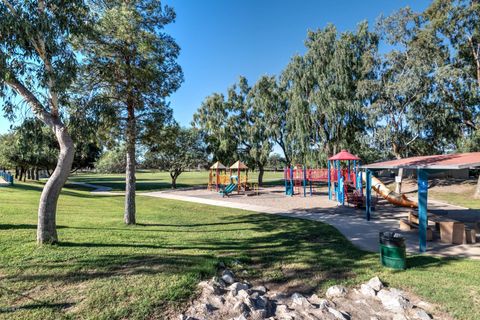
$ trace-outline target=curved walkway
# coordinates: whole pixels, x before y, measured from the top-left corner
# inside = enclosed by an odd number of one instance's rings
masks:
[[[378,252],[378,233],[384,231],[393,231],[401,233],[406,239],[407,251],[414,254],[418,253],[418,232],[403,232],[398,229],[399,219],[407,214],[406,209],[385,205],[374,213],[371,221],[366,221],[362,211],[347,207],[338,206],[336,202],[328,200],[328,195],[315,195],[316,202],[314,207],[304,207],[290,208],[286,206],[271,205],[269,201],[256,197],[255,202],[251,197],[239,196],[233,196],[229,198],[220,198],[218,194],[203,190],[187,188],[183,189],[138,193],[138,195],[210,205],[251,211],[261,213],[275,214],[287,217],[304,219],[323,222],[335,227],[339,231],[356,246],[361,249],[372,252]],[[429,242],[427,254],[455,257],[459,256],[480,259],[480,244],[451,245],[438,242]],[[91,193],[106,195],[119,195],[124,194],[119,192],[110,192],[111,188],[92,184],[76,182],[72,183],[95,189]],[[433,210],[443,209],[465,211],[463,207],[453,206],[437,201],[429,202],[429,207]],[[284,200],[280,203],[292,198],[285,198],[282,193],[278,193],[273,196]]]

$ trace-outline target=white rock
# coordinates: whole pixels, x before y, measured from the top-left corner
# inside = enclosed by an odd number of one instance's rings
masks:
[[[291,297],[293,305],[295,306],[310,307],[311,307],[311,303],[302,295],[299,293],[293,293]]]
[[[335,307],[335,303],[326,299],[320,298],[315,294],[314,294],[307,300],[311,301],[309,302],[316,305],[321,309],[325,309],[328,307]]]
[[[252,290],[257,292],[261,295],[262,295],[266,294],[267,290],[265,286],[260,285],[260,286],[253,287]]]
[[[329,312],[333,315],[338,319],[345,320],[349,320],[350,318],[350,316],[346,313],[342,312],[330,307],[327,307],[328,312]]]
[[[431,316],[424,310],[420,308],[415,308],[413,314],[415,319],[424,320],[430,320],[431,318]]]
[[[393,320],[408,320],[408,318],[403,314],[395,314],[392,319]]]
[[[379,291],[384,288],[384,284],[381,281],[378,276],[375,277],[369,280],[366,284],[376,291]]]
[[[343,286],[339,285],[335,285],[335,286],[330,287],[327,289],[326,296],[329,300],[330,299],[338,297],[343,297],[347,295],[347,289]]]
[[[234,274],[229,270],[227,269],[223,271],[221,279],[226,283],[229,284],[233,284],[235,282],[234,279]]]
[[[391,311],[399,313],[403,313],[407,309],[411,307],[410,303],[403,295],[401,291],[394,289],[386,290],[388,289],[381,289],[377,294],[377,296],[380,300],[385,308]]]
[[[362,284],[360,289],[360,293],[365,296],[371,297],[375,297],[376,293],[376,292],[373,288],[366,284]]]
[[[243,289],[242,289],[238,291],[237,296],[240,299],[245,299],[249,298],[250,295],[248,291]]]
[[[250,312],[250,309],[247,304],[246,304],[242,301],[238,301],[233,307],[233,311],[238,314],[244,314]]]
[[[236,296],[240,290],[246,290],[250,287],[248,285],[243,283],[238,282],[234,282],[236,283],[231,284],[227,289],[231,291],[233,296]]]

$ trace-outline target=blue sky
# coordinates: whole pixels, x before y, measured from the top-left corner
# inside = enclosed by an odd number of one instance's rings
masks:
[[[294,54],[302,54],[304,50],[304,42],[307,31],[325,27],[329,23],[335,24],[340,31],[353,30],[359,21],[368,20],[372,26],[380,14],[387,15],[400,8],[408,5],[417,11],[421,11],[427,7],[430,1],[422,0],[348,0],[244,0],[240,1],[226,0],[169,0],[164,3],[174,7],[177,13],[176,22],[165,29],[177,40],[182,49],[179,62],[184,71],[185,81],[180,89],[171,96],[170,100],[176,120],[188,127],[194,113],[205,97],[214,92],[223,92],[237,80],[239,75],[245,75],[252,85],[263,74],[275,75],[279,74]],[[7,131],[10,124],[2,115],[0,119],[0,133]]]

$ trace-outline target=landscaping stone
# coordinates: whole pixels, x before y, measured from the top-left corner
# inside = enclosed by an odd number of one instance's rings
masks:
[[[253,291],[257,292],[262,295],[266,294],[267,290],[268,289],[264,286],[255,286],[257,287],[253,287],[252,290]]]
[[[420,308],[415,308],[413,311],[413,316],[415,319],[424,320],[428,320],[432,319],[430,315],[424,310]]]
[[[377,292],[384,288],[384,284],[381,281],[378,276],[375,277],[369,280],[366,284],[367,285]]]
[[[247,284],[238,282],[234,282],[236,283],[231,284],[228,288],[232,293],[233,296],[236,296],[240,290],[246,290],[250,287]]]
[[[376,291],[371,287],[367,284],[362,284],[360,288],[360,293],[365,296],[370,297],[375,297],[376,295]]]
[[[248,282],[234,281],[227,287],[221,287],[223,283],[235,279],[231,271],[225,270],[221,275],[221,279],[216,277],[208,281],[201,282],[199,286],[202,290],[199,296],[191,305],[186,312],[182,313],[177,319],[184,320],[279,320],[314,320],[318,319],[337,320],[363,319],[378,320],[428,320],[432,319],[428,312],[420,306],[414,306],[402,291],[392,288],[386,288],[377,277],[351,290],[347,290],[344,286],[338,285],[328,288],[326,295],[327,299],[316,294],[306,295],[298,292],[288,295],[283,290],[269,290],[264,286],[252,287]],[[374,289],[381,288],[378,292]]]
[[[380,300],[385,308],[391,311],[397,312],[398,313],[402,313],[411,306],[408,300],[404,297],[402,292],[396,289],[383,289],[378,292],[377,296]]]
[[[227,269],[223,271],[221,279],[226,283],[229,284],[233,284],[235,281],[234,274],[229,270]]]
[[[349,315],[345,313],[330,307],[327,307],[328,312],[335,316],[335,318],[342,320],[350,320],[350,315]]]
[[[329,299],[346,296],[348,292],[346,288],[343,286],[339,285],[335,285],[335,286],[330,287],[327,289],[326,296]]]

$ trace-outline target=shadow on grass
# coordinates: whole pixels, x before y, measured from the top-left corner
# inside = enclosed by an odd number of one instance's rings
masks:
[[[287,293],[298,292],[309,293],[319,290],[327,282],[349,280],[362,273],[375,273],[381,269],[377,255],[357,249],[333,227],[323,223],[306,220],[260,214],[244,214],[236,216],[227,216],[222,223],[189,224],[185,225],[145,224],[151,227],[164,226],[184,227],[226,225],[242,225],[251,232],[246,234],[235,229],[218,231],[219,235],[211,233],[207,236],[172,238],[157,237],[153,234],[149,239],[157,243],[143,242],[133,243],[131,238],[126,237],[124,242],[119,241],[112,243],[107,239],[102,242],[63,242],[58,245],[59,249],[72,250],[79,250],[78,257],[47,262],[29,262],[21,274],[13,274],[2,278],[9,281],[60,281],[65,283],[80,282],[92,279],[107,278],[125,275],[144,275],[162,273],[173,275],[193,273],[200,279],[215,273],[217,263],[222,260],[228,263],[234,260],[240,260],[249,272],[246,278],[251,281],[279,283]],[[414,256],[408,258],[409,267],[424,269],[441,266],[455,260],[424,256]],[[81,251],[82,247],[89,251]]]

